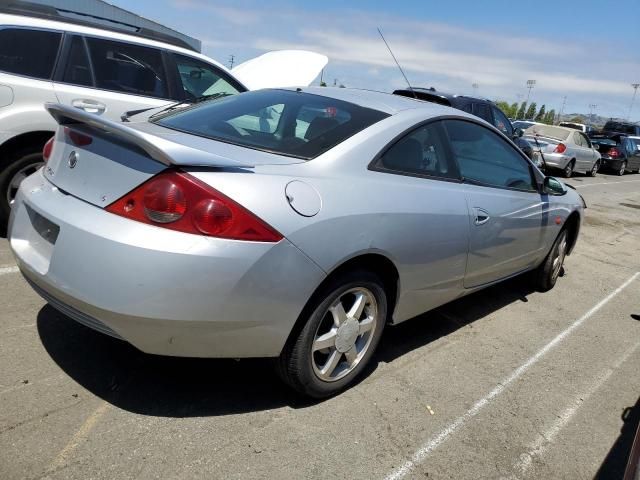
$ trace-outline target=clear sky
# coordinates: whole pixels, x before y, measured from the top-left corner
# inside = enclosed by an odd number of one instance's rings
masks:
[[[502,1],[498,0],[365,2],[360,0],[271,1],[243,0],[214,2],[203,0],[110,0],[114,4],[203,40],[203,52],[226,65],[231,54],[240,62],[272,49],[303,48],[326,54],[330,60],[323,78],[331,85],[335,79],[346,86],[387,91],[406,85],[377,33],[376,27],[381,27],[413,86],[431,86],[454,93],[473,93],[472,84],[478,84],[478,94],[494,100],[516,101],[527,96],[526,81],[534,78],[537,82],[530,99],[559,111],[566,95],[565,113],[589,112],[589,104],[596,104],[595,113],[606,116],[627,117],[633,93],[631,83],[640,82],[640,0],[615,0],[615,8],[602,0],[556,0]],[[630,117],[635,121],[640,121],[640,92]]]

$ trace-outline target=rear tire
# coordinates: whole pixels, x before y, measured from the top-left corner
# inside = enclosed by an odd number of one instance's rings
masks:
[[[30,146],[11,153],[4,159],[0,159],[0,234],[5,235],[8,222],[11,210],[10,200],[14,198],[21,180],[34,172],[43,165],[42,151],[41,147]]]
[[[599,167],[599,161],[596,161],[593,166],[591,170],[588,173],[587,171],[587,175],[591,177],[595,177],[597,174]]]
[[[542,264],[533,272],[533,282],[535,289],[541,292],[545,292],[551,289],[555,286],[558,277],[561,273],[568,246],[568,237],[567,230],[563,228],[554,243],[549,253]]]
[[[628,162],[624,161],[621,164],[620,169],[616,172],[618,176],[622,176],[625,174],[627,163]]]
[[[387,312],[387,299],[382,280],[374,273],[364,270],[355,270],[336,277],[315,294],[301,315],[304,325],[298,333],[293,333],[276,364],[278,373],[284,382],[302,394],[319,399],[334,395],[351,385],[362,372],[370,360],[379,342],[385,325]],[[356,306],[359,298],[362,303],[358,313]]]
[[[566,178],[571,178],[572,174],[573,174],[574,164],[574,160],[571,160],[563,170],[563,177]]]

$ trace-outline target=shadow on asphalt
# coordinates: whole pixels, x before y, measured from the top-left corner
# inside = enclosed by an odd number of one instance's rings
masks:
[[[610,450],[595,476],[596,480],[617,479],[622,479],[624,475],[625,469],[630,456],[633,443],[636,433],[640,424],[640,397],[634,406],[625,408],[621,417],[623,424],[620,434],[618,438]]]
[[[302,398],[283,385],[273,370],[271,361],[264,359],[248,359],[240,361],[215,359],[194,359],[156,356],[143,353],[126,343],[96,332],[73,321],[46,304],[38,313],[37,326],[42,343],[53,360],[77,383],[95,395],[122,409],[144,415],[174,417],[213,416],[265,410],[285,406],[302,409],[314,403]],[[471,295],[397,326],[387,328],[373,362],[364,373],[362,379],[371,374],[380,362],[389,363],[413,350],[424,346],[516,301],[527,301],[526,296],[532,292],[525,277],[519,277]]]

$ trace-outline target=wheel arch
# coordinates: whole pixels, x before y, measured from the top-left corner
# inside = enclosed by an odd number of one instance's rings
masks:
[[[6,168],[7,165],[4,160],[13,152],[15,152],[27,147],[35,145],[41,150],[47,140],[55,134],[55,131],[42,130],[38,130],[17,135],[6,141],[0,146],[0,164],[1,168]]]
[[[387,295],[387,321],[391,318],[395,309],[400,288],[399,272],[393,261],[387,256],[378,252],[363,252],[350,257],[335,265],[335,267],[329,271],[327,275],[314,291],[307,301],[290,332],[283,348],[287,348],[296,338],[304,326],[306,318],[310,314],[310,310],[319,296],[323,293],[323,289],[335,278],[349,271],[364,269],[377,274],[383,282],[384,288]]]
[[[567,251],[567,255],[571,254],[576,244],[580,229],[581,225],[581,220],[580,215],[577,211],[573,211],[569,216],[565,222],[564,227],[567,231],[568,235],[568,241],[569,245]]]

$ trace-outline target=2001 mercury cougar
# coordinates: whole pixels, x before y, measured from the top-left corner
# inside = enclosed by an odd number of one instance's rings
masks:
[[[11,217],[10,244],[22,272],[33,288],[56,308],[82,324],[127,341],[143,351],[163,355],[202,357],[275,357],[282,378],[300,392],[317,398],[331,395],[351,384],[371,359],[387,322],[395,324],[502,280],[528,271],[540,291],[554,287],[566,256],[576,243],[585,205],[578,194],[553,177],[545,177],[508,138],[486,122],[455,109],[382,93],[344,89],[307,88],[248,92],[175,111],[138,124],[120,124],[62,105],[46,106],[60,125],[54,139],[45,146],[46,167],[22,182]]]

